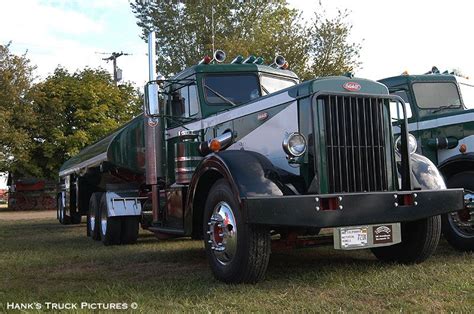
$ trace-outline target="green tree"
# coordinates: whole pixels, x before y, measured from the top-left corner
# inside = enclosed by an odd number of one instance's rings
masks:
[[[311,62],[301,76],[304,80],[316,76],[341,75],[345,73],[354,71],[360,64],[359,60],[361,45],[358,43],[349,42],[349,36],[353,26],[346,21],[350,13],[346,10],[338,10],[337,16],[329,19],[323,9],[320,14],[316,12],[311,24],[308,28],[309,46],[309,55]]]
[[[32,135],[36,143],[31,149],[34,163],[42,171],[41,176],[54,178],[60,166],[63,162],[76,154],[84,147],[105,136],[141,112],[141,100],[138,91],[129,84],[116,86],[108,72],[102,69],[85,69],[72,74],[59,66],[53,74],[35,86],[33,94],[33,106],[37,121],[37,127]]]
[[[34,143],[30,135],[35,123],[35,113],[31,104],[31,90],[34,78],[33,73],[35,67],[30,64],[30,60],[24,55],[18,56],[10,52],[10,44],[5,45],[0,45],[0,172],[9,171],[21,173],[28,173],[35,172],[36,168],[29,162],[32,158],[30,148]]]
[[[295,69],[305,64],[307,57],[307,47],[305,38],[301,35],[304,31],[303,26],[298,23],[301,14],[293,9],[288,8],[285,1],[266,1],[262,0],[243,2],[229,0],[221,1],[201,0],[203,1],[186,1],[186,3],[163,1],[153,1],[143,4],[139,1],[131,4],[132,8],[138,19],[138,24],[143,30],[144,39],[151,30],[155,30],[157,34],[157,50],[159,71],[166,76],[181,70],[196,63],[206,55],[212,55],[212,11],[214,11],[215,39],[215,48],[224,50],[230,58],[239,55],[247,56],[251,54],[263,57],[267,62],[271,62],[276,54],[282,54]]]
[[[244,2],[232,0],[215,1],[207,0],[196,0],[194,1],[152,1],[146,2],[138,1],[130,4],[138,20],[137,24],[142,28],[144,40],[150,30],[156,30],[157,36],[158,69],[163,75],[168,76],[198,62],[203,56],[212,54],[212,18],[214,14],[214,24],[215,48],[224,50],[231,57],[238,55],[247,56],[251,54],[263,57],[267,63],[271,63],[276,54],[281,54],[287,59],[292,70],[304,79],[326,75],[338,75],[358,67],[360,44],[348,42],[352,26],[347,21],[348,11],[340,11],[336,17],[328,18],[324,10],[320,7],[310,23],[303,22],[300,11],[290,8],[284,0],[273,1],[257,0]]]

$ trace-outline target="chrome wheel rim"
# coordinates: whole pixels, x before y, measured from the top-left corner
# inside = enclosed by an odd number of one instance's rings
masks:
[[[89,218],[90,230],[92,233],[95,229],[95,217],[94,215],[90,215]]]
[[[215,207],[208,223],[208,229],[207,233],[209,237],[208,243],[210,247],[211,251],[218,262],[223,265],[229,264],[235,256],[237,249],[237,225],[235,217],[231,207],[227,202],[219,202]]]
[[[448,214],[448,220],[454,231],[460,236],[466,238],[474,238],[474,193],[470,191],[466,190],[466,192],[464,196],[465,208],[463,211],[459,211],[453,212]],[[467,217],[465,216],[467,213]]]
[[[101,222],[101,229],[102,233],[105,237],[107,229],[107,217],[106,208],[105,210],[101,210],[101,219],[100,224]]]

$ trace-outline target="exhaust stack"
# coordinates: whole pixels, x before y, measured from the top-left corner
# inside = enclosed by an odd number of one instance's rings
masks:
[[[150,108],[150,103],[155,103],[158,114],[154,113],[147,116],[147,110],[145,110],[145,145],[146,153],[145,164],[146,184],[151,185],[152,191],[152,205],[153,221],[156,222],[160,220],[159,213],[159,194],[158,179],[163,177],[162,153],[163,149],[163,133],[164,129],[163,122],[161,115],[162,108],[160,108],[161,102],[159,101],[161,97],[159,94],[159,86],[156,81],[156,62],[155,39],[155,32],[150,32],[148,38],[149,79],[150,82],[147,84],[145,94],[149,98],[144,100],[148,102],[144,109]]]

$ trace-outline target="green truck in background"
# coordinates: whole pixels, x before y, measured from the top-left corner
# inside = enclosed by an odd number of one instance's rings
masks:
[[[466,78],[451,72],[440,73],[435,66],[431,71],[422,75],[412,75],[404,74],[397,76],[383,79],[379,81],[388,87],[391,94],[399,96],[406,101],[409,132],[415,136],[418,146],[417,152],[427,157],[436,165],[445,179],[448,188],[465,188],[465,209],[442,215],[443,233],[448,242],[455,248],[462,251],[472,251],[474,246],[474,177],[474,85]],[[396,112],[396,107],[391,109]]]

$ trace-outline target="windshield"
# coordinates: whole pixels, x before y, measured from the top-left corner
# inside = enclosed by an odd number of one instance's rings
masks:
[[[448,82],[441,82],[437,83],[433,82],[428,83],[414,83],[413,88],[417,105],[423,109],[437,109],[443,107],[450,107],[455,108],[461,106],[461,101],[456,84]]]
[[[233,74],[231,75],[208,75],[203,79],[203,83],[206,101],[210,104],[220,104],[239,105],[248,102],[253,99],[261,96],[257,75],[253,74]]]
[[[261,84],[263,92],[264,95],[272,93],[286,88],[297,84],[297,82],[293,80],[283,78],[279,77],[265,75],[261,75]]]
[[[469,109],[474,109],[474,85],[467,80],[458,78],[458,83],[460,88],[463,101],[464,105]]]

